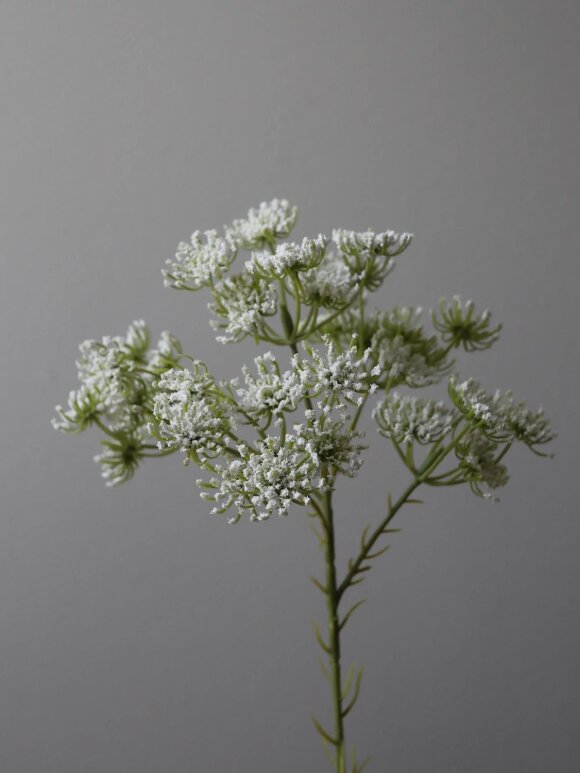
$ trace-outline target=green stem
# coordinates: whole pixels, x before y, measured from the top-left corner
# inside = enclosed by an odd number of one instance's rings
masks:
[[[360,291],[358,299],[359,311],[359,324],[358,347],[359,356],[363,355],[365,347],[365,315],[364,290],[364,286]]]
[[[338,607],[340,598],[337,585],[334,524],[332,502],[332,491],[328,490],[324,496],[324,504],[323,513],[326,535],[325,545],[327,602],[328,616],[328,631],[330,671],[333,707],[336,773],[346,773],[346,760],[344,726],[342,706],[342,687],[340,639],[340,629]]]
[[[349,569],[337,592],[339,600],[350,586],[352,581],[360,568],[371,552],[373,547],[377,541],[383,534],[388,525],[400,509],[407,501],[415,490],[422,482],[422,478],[416,477],[409,485],[394,504],[392,504],[387,515],[372,533],[364,542],[364,546],[355,560],[350,563]]]

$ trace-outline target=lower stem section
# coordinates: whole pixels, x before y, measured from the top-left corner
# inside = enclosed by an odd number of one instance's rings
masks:
[[[324,512],[326,535],[325,545],[327,602],[328,616],[328,637],[334,723],[334,732],[336,763],[336,773],[346,773],[344,722],[342,710],[342,685],[339,617],[338,612],[339,598],[336,574],[334,525],[332,503],[332,493],[330,489],[325,495],[324,502]]]

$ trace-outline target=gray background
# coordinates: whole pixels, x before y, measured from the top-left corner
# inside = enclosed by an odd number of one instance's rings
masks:
[[[324,770],[326,762],[310,723],[311,712],[327,718],[328,690],[319,674],[309,621],[323,617],[323,606],[307,578],[321,565],[317,546],[301,511],[282,521],[229,528],[199,501],[192,471],[173,458],[148,465],[124,489],[106,490],[92,461],[97,435],[67,438],[49,428],[52,407],[74,386],[76,346],[83,338],[123,332],[133,318],[145,317],[155,333],[169,327],[220,376],[232,376],[254,347],[220,348],[207,324],[206,298],[163,289],[159,269],[192,229],[219,226],[266,198],[285,195],[301,207],[300,233],[329,232],[333,226],[411,229],[417,239],[376,301],[433,306],[441,295],[459,292],[491,308],[506,330],[496,350],[463,363],[460,370],[544,404],[559,432],[556,460],[542,461],[519,449],[510,456],[512,481],[496,507],[476,499],[466,490],[427,492],[427,506],[403,513],[392,549],[363,588],[369,602],[346,637],[345,658],[367,665],[362,700],[347,728],[360,753],[374,755],[372,770],[393,773],[571,773],[578,770],[578,528],[576,499],[579,375],[577,337],[579,179],[578,175],[580,6],[572,0],[445,0],[248,2],[89,2],[4,2],[0,3],[0,209],[2,409],[0,559],[0,768],[3,773],[165,773]],[[340,492],[341,561],[350,553],[361,527],[382,513],[387,486],[396,492],[407,479],[386,446],[377,441],[368,422],[373,451],[358,482]]]

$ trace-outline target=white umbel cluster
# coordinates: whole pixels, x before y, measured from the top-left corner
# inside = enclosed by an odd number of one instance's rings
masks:
[[[269,202],[262,202],[258,207],[249,209],[246,219],[235,219],[231,226],[226,226],[226,232],[229,238],[244,249],[260,249],[278,239],[287,237],[295,226],[297,218],[297,208],[284,199],[274,199]]]
[[[373,413],[379,427],[379,433],[399,443],[404,444],[417,442],[424,445],[433,443],[443,438],[452,431],[457,414],[443,403],[410,396],[403,396],[394,391],[386,397],[377,407]]]

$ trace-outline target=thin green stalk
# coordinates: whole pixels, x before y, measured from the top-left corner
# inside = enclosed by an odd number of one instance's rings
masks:
[[[334,527],[332,501],[332,492],[330,488],[324,495],[324,505],[323,512],[326,534],[325,546],[327,603],[328,615],[328,621],[330,673],[332,688],[336,773],[346,773],[346,760],[344,722],[342,707],[342,685],[340,639],[340,628],[338,608],[340,598],[337,586]]]
[[[371,552],[373,547],[377,541],[384,533],[390,522],[395,516],[400,509],[408,500],[417,487],[423,482],[420,478],[414,478],[396,502],[392,504],[386,517],[364,542],[364,545],[356,559],[350,563],[348,571],[343,581],[339,586],[337,591],[339,600],[350,586],[352,581],[364,562]]]

